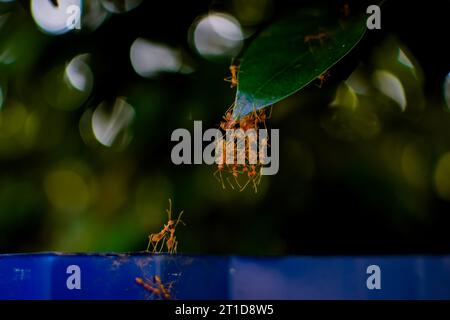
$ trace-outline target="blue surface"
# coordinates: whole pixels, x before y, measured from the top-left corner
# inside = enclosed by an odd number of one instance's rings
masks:
[[[140,254],[75,254],[44,253],[36,254],[0,255],[0,299],[159,299],[134,282],[136,277],[151,279],[155,275],[159,275],[164,283],[173,282],[172,295],[174,299],[386,299],[450,299],[450,256],[422,256],[362,257],[340,256],[308,257],[301,256],[271,257],[261,258],[233,256],[160,255]],[[369,276],[366,272],[369,265],[378,265],[381,270],[381,289],[368,290],[366,281]],[[70,275],[66,272],[69,265],[78,265],[81,271],[81,289],[68,289],[66,282]]]

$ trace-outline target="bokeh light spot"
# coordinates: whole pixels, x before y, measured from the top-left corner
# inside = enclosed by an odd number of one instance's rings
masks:
[[[64,110],[74,110],[81,106],[88,98],[92,92],[94,77],[88,62],[89,54],[82,54],[75,57],[66,64],[64,65],[58,65],[47,72],[42,82],[42,94],[47,103],[54,108]]]
[[[108,11],[112,13],[123,13],[132,10],[141,4],[142,0],[102,0],[102,4],[104,8]]]
[[[68,27],[68,22],[71,18],[72,13],[68,9],[72,6],[77,6],[81,12],[82,4],[82,0],[58,0],[58,6],[54,6],[51,1],[37,0],[31,0],[31,11],[33,18],[38,26],[45,32],[50,34],[57,35],[63,34],[72,30]]]
[[[10,47],[7,47],[0,51],[0,64],[8,65],[13,64],[16,60],[16,58],[13,53]]]
[[[83,55],[79,55],[72,59],[67,66],[65,70],[65,76],[71,86],[78,90],[82,92],[90,92],[92,88],[93,82],[93,75],[89,65],[85,63],[85,59],[89,56],[85,54]]]
[[[265,18],[266,19],[269,13],[273,8],[273,4],[271,0],[248,0],[244,1],[240,0],[233,0],[233,8],[236,15],[240,21],[247,25],[255,25],[262,22]]]
[[[355,93],[363,95],[368,94],[369,90],[369,86],[366,75],[360,66],[353,71],[349,77],[345,82],[349,88],[351,88]]]
[[[160,72],[176,72],[180,70],[181,66],[181,60],[178,52],[164,45],[153,42],[142,38],[138,38],[133,43],[130,50],[130,57],[133,68],[137,73],[143,77],[150,77],[154,76]]]
[[[350,108],[332,108],[329,113],[323,116],[321,123],[326,132],[331,136],[338,139],[348,141],[355,141],[363,139],[369,139],[377,135],[381,130],[381,126],[379,118],[376,113],[372,112],[366,108],[355,108],[354,110]]]
[[[0,116],[0,129],[3,134],[7,136],[13,136],[17,134],[21,131],[24,126],[27,116],[27,110],[22,104],[18,103],[14,103],[1,111]]]
[[[127,144],[129,140],[127,134],[128,129],[134,118],[135,112],[132,106],[125,101],[125,99],[118,97],[115,102],[112,108],[110,110],[105,102],[101,103],[93,113],[92,118],[92,128],[95,138],[104,146],[110,147],[117,143],[123,146]],[[122,136],[122,140],[118,138]]]
[[[384,70],[377,70],[374,74],[374,78],[375,86],[385,95],[390,98],[398,104],[401,110],[401,111],[405,111],[407,103],[406,98],[405,92],[402,84],[399,79],[395,75],[388,71]]]
[[[230,56],[236,55],[242,47],[244,36],[240,24],[234,17],[227,14],[219,13],[212,13],[200,19],[194,25],[193,30],[193,44],[199,54],[205,57]]]
[[[337,107],[339,106],[344,107],[348,107],[352,109],[355,109],[358,105],[358,98],[355,92],[345,83],[341,83],[338,87],[336,91],[336,94],[334,99],[330,104],[330,106]]]
[[[400,48],[398,50],[398,61],[405,66],[411,69],[414,69],[414,65],[413,64],[404,51]]]
[[[86,27],[90,30],[95,30],[105,21],[109,14],[103,6],[100,0],[90,0],[84,2],[83,18],[81,21],[83,28]]]
[[[50,202],[54,208],[65,213],[77,213],[86,209],[90,202],[90,192],[88,185],[81,175],[73,170],[66,168],[61,168],[53,171],[48,174],[45,179],[44,184],[45,191]]]

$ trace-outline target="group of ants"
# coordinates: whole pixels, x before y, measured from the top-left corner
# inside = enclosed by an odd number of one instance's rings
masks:
[[[226,153],[225,151],[223,160],[219,165],[214,175],[221,183],[223,188],[226,188],[223,177],[223,173],[229,173],[234,180],[234,184],[227,176],[225,179],[232,189],[238,188],[242,192],[251,182],[256,193],[261,179],[260,169],[262,160],[256,164],[250,164],[248,157],[249,153],[245,151],[246,157],[245,164],[239,165],[236,161],[232,164],[226,164]],[[146,252],[156,253],[160,253],[166,248],[168,254],[173,254],[177,252],[178,242],[175,235],[176,229],[179,223],[185,224],[181,219],[183,212],[182,210],[176,219],[172,219],[172,202],[169,198],[169,208],[165,210],[168,216],[168,220],[159,233],[154,233],[149,235],[149,240]],[[225,131],[229,129],[241,129],[245,131],[251,129],[256,130],[262,126],[266,128],[266,120],[271,118],[272,108],[268,113],[266,109],[254,110],[248,115],[237,120],[233,117],[233,104],[226,112],[220,124],[220,128]],[[149,279],[144,279],[140,277],[136,277],[135,282],[153,295],[162,299],[170,299],[173,282],[166,284],[163,283],[160,276],[156,275]],[[304,42],[308,44],[318,41],[321,43],[328,38],[328,33],[321,31],[319,33],[308,35],[304,37]],[[238,83],[237,78],[238,66],[234,64],[229,67],[231,76],[223,80],[231,82],[231,88],[236,87]],[[317,78],[319,82],[318,86],[321,87],[330,73],[326,72]],[[241,184],[239,180],[239,175],[245,175],[248,179],[245,184]],[[225,144],[223,150],[226,150],[226,141],[221,141]],[[265,140],[267,147],[269,141]]]
[[[228,156],[232,159],[237,159],[234,141],[227,141],[221,140],[220,143],[223,143],[222,150],[228,150],[222,153],[222,160],[218,165],[217,169],[214,174],[215,178],[219,181],[224,189],[227,187],[224,182],[224,173],[228,174],[225,178],[225,180],[232,189],[245,190],[248,185],[252,185],[256,194],[261,180],[260,170],[264,159],[260,158],[264,155],[259,152],[259,160],[255,164],[250,162],[248,149],[250,142],[246,143],[245,152],[246,159],[244,164],[238,164],[236,160],[230,164],[225,160]],[[220,128],[224,131],[231,129],[241,129],[244,131],[251,129],[257,130],[262,126],[267,130],[266,121],[271,118],[272,108],[265,108],[257,110],[255,107],[251,113],[243,117],[236,119],[233,114],[234,108],[234,104],[229,107],[220,123]],[[304,36],[304,43],[308,45],[312,51],[314,44],[318,42],[322,45],[329,37],[329,34],[322,30],[317,33]],[[233,63],[229,68],[231,76],[223,80],[229,82],[232,89],[238,85],[237,75],[239,70],[239,66]],[[317,77],[318,83],[317,85],[320,89],[329,76],[329,72],[326,71]],[[262,147],[266,147],[270,146],[267,139],[262,139],[263,144]],[[239,180],[240,176],[244,176],[248,180],[244,183]],[[231,148],[227,148],[228,143],[234,144]],[[230,154],[230,150],[235,154]]]
[[[168,216],[168,220],[160,232],[151,234],[148,236],[149,240],[146,252],[153,253],[162,253],[165,247],[170,255],[177,252],[178,242],[175,235],[176,228],[179,223],[185,224],[181,219],[183,212],[182,210],[176,219],[172,219],[172,202],[169,198],[169,208],[165,210]],[[171,298],[171,292],[170,292],[173,283],[165,284],[162,281],[160,276],[156,275],[149,279],[144,279],[140,277],[135,277],[135,282],[146,290],[152,295],[166,300]]]

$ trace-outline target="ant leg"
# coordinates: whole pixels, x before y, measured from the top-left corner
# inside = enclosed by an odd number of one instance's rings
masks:
[[[233,79],[230,77],[226,77],[228,78],[224,78],[224,81],[231,83],[230,88],[232,88],[236,86],[236,84],[235,84]]]
[[[244,191],[246,187],[247,187],[251,180],[251,178],[249,178],[247,182],[245,184],[240,190],[240,192]]]
[[[235,106],[235,102],[233,102],[226,111],[226,113],[231,111],[234,107]]]
[[[260,184],[262,176],[260,172],[258,174],[258,186]]]
[[[170,254],[172,254],[176,253],[176,251],[177,241],[175,235],[173,238],[173,242],[172,242],[170,250]]]
[[[225,184],[224,184],[221,171],[218,168],[214,174],[214,177],[220,182],[221,182],[223,189],[226,189]],[[219,173],[220,179],[217,177],[217,173]]]
[[[238,174],[242,174],[243,173],[242,171],[238,171],[236,168],[233,172],[233,177],[238,188],[241,188],[241,186],[238,179]],[[234,174],[235,172],[236,174],[236,175]]]
[[[146,251],[147,252],[151,252],[149,251],[150,245],[154,242],[150,239],[152,239],[154,234],[152,234],[149,236],[149,240],[148,245]]]
[[[265,119],[264,120],[263,122],[262,120],[265,130],[268,130],[267,127]]]
[[[257,187],[257,184],[254,177],[253,179],[252,179],[252,180],[255,193],[256,195],[258,191]]]
[[[316,83],[315,85],[319,88],[322,88],[323,82],[323,78],[319,77],[318,80],[319,80],[319,84]]]
[[[268,117],[266,118],[270,119],[272,115],[273,107],[273,105],[270,106],[270,111]]]
[[[153,248],[152,252],[155,253],[157,252],[157,248],[160,241],[159,239],[158,241],[154,242],[152,242]]]
[[[162,239],[162,242],[159,250],[158,253],[161,253],[164,248],[164,244],[166,241],[166,237],[165,235]]]
[[[155,253],[157,252],[157,248],[158,246],[159,240],[155,243],[156,242],[152,242],[152,252]]]
[[[234,179],[239,189],[240,187],[241,189],[241,186],[239,182],[237,177],[234,176]]]
[[[181,219],[181,217],[184,212],[184,210],[182,210],[179,214],[176,222],[173,228],[175,229],[179,222],[182,222],[184,226],[185,224]]]
[[[255,191],[255,195],[258,191],[258,187],[261,181],[261,178],[262,176],[260,172],[259,172],[253,177],[252,181],[253,183],[253,187]]]
[[[177,249],[178,241],[176,240],[174,240],[174,243],[172,253],[176,253],[175,254],[177,253]]]
[[[171,220],[172,206],[172,202],[170,198],[169,199],[169,209],[166,209],[166,211],[168,215],[169,220]]]
[[[228,177],[226,177],[226,179],[229,184],[233,190],[235,189],[233,185],[230,181]]]

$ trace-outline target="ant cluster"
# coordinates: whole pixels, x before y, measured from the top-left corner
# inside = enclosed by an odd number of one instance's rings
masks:
[[[171,293],[170,291],[172,287],[173,283],[166,285],[163,284],[160,277],[156,275],[153,277],[153,281],[147,280],[141,279],[143,278],[137,277],[135,278],[135,282],[139,285],[140,285],[146,290],[150,292],[151,294],[163,299],[167,300],[171,298]]]
[[[168,216],[168,221],[160,232],[149,235],[149,240],[146,252],[150,252],[150,247],[152,247],[151,252],[156,253],[161,253],[166,245],[168,254],[172,254],[177,252],[178,241],[176,240],[175,231],[177,226],[179,222],[184,223],[181,218],[183,211],[180,212],[176,221],[172,219],[172,202],[169,198],[169,207],[166,211]]]
[[[260,149],[259,156],[253,157],[251,150],[251,144],[256,142],[246,135],[244,139],[245,146],[244,150],[245,158],[243,162],[238,160],[238,146],[234,143],[234,139],[221,139],[217,142],[222,144],[221,148],[222,152],[219,156],[219,161],[217,169],[214,174],[215,178],[221,183],[223,188],[226,189],[224,179],[233,190],[237,189],[241,191],[245,190],[251,184],[256,194],[261,180],[261,168],[265,163],[264,154]],[[241,129],[244,133],[248,130],[254,130],[256,133],[262,126],[266,129],[266,120],[270,119],[272,108],[268,113],[266,109],[257,110],[254,108],[253,112],[239,119],[233,118],[233,104],[226,112],[220,124],[220,129],[226,132],[230,130],[236,131]],[[267,149],[268,145],[268,138],[264,138],[260,140],[260,147]],[[232,159],[232,161],[227,161],[227,159]]]

